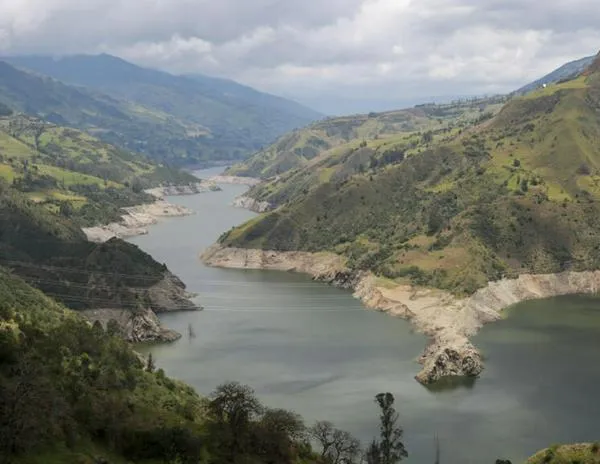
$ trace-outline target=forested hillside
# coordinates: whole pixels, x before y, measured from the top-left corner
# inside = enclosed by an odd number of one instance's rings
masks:
[[[380,152],[392,152],[399,147],[417,150],[423,138],[427,143],[461,130],[474,122],[488,119],[499,110],[505,98],[501,97],[473,99],[442,105],[429,104],[407,109],[382,113],[374,113],[327,119],[284,135],[273,144],[244,161],[230,168],[227,173],[233,175],[256,177],[266,179],[315,162],[320,159],[334,157],[365,143]]]
[[[153,201],[152,197],[144,193],[144,189],[161,185],[198,183],[198,179],[188,173],[152,162],[142,155],[134,154],[100,141],[84,132],[46,122],[37,118],[21,114],[0,115],[0,176],[15,189],[24,193],[28,198],[49,210],[73,219],[82,225],[90,226],[119,220],[122,213],[120,208]]]
[[[397,156],[385,163],[385,154],[370,142],[350,148],[339,154],[335,170],[328,169],[335,156],[331,155],[256,188],[251,195],[280,207],[224,235],[221,241],[228,246],[281,250],[334,251],[347,257],[350,266],[357,269],[369,269],[394,281],[444,288],[460,294],[471,293],[489,281],[526,272],[542,273],[599,268],[600,192],[598,170],[600,166],[600,57],[582,75],[508,102],[496,116],[471,128],[426,141],[416,150],[408,144],[398,147]]]
[[[6,61],[21,69],[17,69],[6,63],[0,63],[0,102],[8,103],[21,110],[59,124],[79,128],[118,146],[146,154],[154,159],[178,165],[195,164],[210,161],[240,159],[272,141],[281,134],[319,118],[319,114],[294,102],[253,90],[230,81],[199,76],[176,76],[163,72],[142,68],[110,55],[80,55],[58,59],[40,56],[6,57]]]

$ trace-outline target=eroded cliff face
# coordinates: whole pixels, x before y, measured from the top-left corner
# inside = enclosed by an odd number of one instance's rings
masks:
[[[135,343],[158,342],[172,342],[182,337],[179,333],[163,326],[156,314],[162,312],[201,310],[202,308],[194,304],[190,299],[192,295],[185,291],[185,286],[179,278],[167,271],[162,280],[152,286],[145,289],[137,289],[140,301],[145,301],[146,305],[137,309],[129,308],[104,308],[84,310],[80,312],[92,322],[99,321],[106,330],[109,320],[114,320],[119,326],[121,335],[128,341]]]
[[[259,213],[263,213],[272,210],[273,206],[269,203],[265,201],[259,201],[253,198],[246,196],[240,196],[235,199],[232,204],[234,207],[247,209],[254,212]]]
[[[133,311],[122,309],[100,309],[86,310],[81,312],[91,323],[99,321],[106,331],[111,320],[116,322],[120,331],[121,336],[126,340],[133,343],[141,343],[172,342],[181,338],[181,334],[175,331],[162,326],[159,319],[150,308]]]
[[[314,279],[353,289],[355,297],[359,298],[367,307],[409,320],[416,329],[430,338],[430,342],[419,360],[423,367],[415,379],[427,385],[448,376],[477,376],[483,371],[484,365],[479,351],[469,340],[484,324],[500,319],[502,309],[523,301],[572,294],[597,293],[600,288],[600,271],[568,272],[558,274],[522,275],[515,279],[505,279],[490,283],[469,297],[461,299],[441,290],[414,287],[407,285],[384,286],[378,283],[378,279],[369,272],[355,272],[348,269],[343,258],[331,253],[282,252],[229,248],[213,244],[201,257],[206,264],[218,267],[280,270],[301,272],[311,275]]]
[[[193,295],[189,294],[185,289],[185,284],[175,275],[167,271],[164,275],[164,278],[156,284],[148,288],[145,292],[153,310],[158,313],[162,312],[185,311],[190,311],[202,309],[193,303],[190,299]]]

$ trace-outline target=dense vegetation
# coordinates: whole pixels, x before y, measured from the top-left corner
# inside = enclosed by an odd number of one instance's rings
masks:
[[[51,300],[0,267],[0,463],[43,463],[76,462],[84,464],[137,462],[194,463],[350,464],[362,461],[363,453],[359,442],[346,432],[336,429],[330,422],[319,422],[309,429],[297,414],[283,410],[264,408],[250,388],[233,382],[221,385],[209,398],[201,398],[188,386],[168,378],[162,369],[157,370],[151,357],[144,361],[121,339],[98,324],[91,325],[72,312]],[[365,454],[368,464],[394,464],[406,456],[392,394],[378,394],[376,399],[381,411],[381,437],[372,441]],[[312,450],[312,440],[319,444],[319,452]]]
[[[484,99],[472,99],[443,105],[427,104],[404,110],[331,118],[286,134],[270,146],[228,170],[228,174],[263,178],[264,179],[283,174],[293,169],[298,168],[322,158],[330,159],[346,152],[368,141],[368,145],[380,152],[392,153],[400,150],[417,149],[422,140],[429,142],[443,138],[462,129],[475,121],[489,118],[500,109],[504,96]]]
[[[58,79],[62,82],[21,71],[0,61],[0,101],[29,114],[35,114],[49,121],[82,129],[110,143],[130,150],[147,154],[154,159],[180,165],[201,163],[206,161],[239,159],[267,144],[283,133],[320,117],[318,113],[288,100],[261,93],[229,81],[202,76],[182,77],[139,67],[109,55],[68,57],[58,60],[48,57],[11,57],[5,59],[16,66]]]
[[[163,279],[168,270],[137,247],[118,239],[114,239],[102,244],[89,243],[77,224],[71,220],[48,210],[43,206],[30,200],[21,193],[0,182],[0,266],[6,266],[35,286],[72,308],[79,309],[102,307],[125,308],[133,311],[141,307],[161,310],[149,296],[149,288]]]
[[[347,257],[349,265],[356,269],[368,269],[391,279],[447,289],[460,294],[471,293],[488,281],[525,272],[539,273],[600,268],[600,217],[598,173],[600,165],[600,74],[593,66],[585,75],[512,100],[493,118],[444,140],[423,140],[416,150],[407,146],[397,147],[398,154],[385,162],[386,151],[377,148],[378,140],[364,142],[341,153],[331,153],[316,162],[259,186],[251,195],[281,207],[226,234],[222,239],[226,245],[281,250],[334,251]]]
[[[185,184],[199,182],[192,174],[151,162],[142,155],[136,155],[103,142],[81,131],[48,123],[36,118],[20,114],[0,118],[0,177],[34,201],[43,205],[49,210],[71,218],[86,226],[120,220],[121,207],[150,202],[153,198],[143,192],[144,189],[162,184]]]
[[[47,297],[4,269],[0,268],[0,464],[49,464],[70,462],[84,464],[166,463],[213,464],[395,464],[408,457],[392,394],[386,392],[376,395],[375,400],[380,412],[380,429],[377,437],[365,447],[353,436],[324,420],[308,428],[300,416],[290,411],[268,408],[261,404],[249,387],[232,382],[221,385],[207,398],[200,397],[191,387],[167,377],[162,369],[157,369],[151,355],[146,361],[138,355],[108,327],[107,332],[98,324],[92,325]],[[576,445],[546,449],[528,460],[530,464],[546,463],[599,462],[598,445]],[[496,464],[511,464],[506,460],[496,460]]]

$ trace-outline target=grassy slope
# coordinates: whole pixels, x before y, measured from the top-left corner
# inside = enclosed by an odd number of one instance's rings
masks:
[[[93,458],[100,455],[114,462],[127,462],[114,451],[115,445],[110,437],[94,436],[95,427],[108,427],[113,413],[119,422],[111,424],[120,428],[109,433],[114,435],[128,433],[131,440],[147,431],[183,427],[197,434],[201,429],[203,410],[202,401],[190,387],[160,375],[144,372],[141,364],[131,349],[119,339],[98,333],[78,316],[45,296],[0,267],[0,332],[2,364],[0,371],[0,389],[3,393],[0,405],[9,405],[15,392],[22,391],[22,401],[14,405],[13,414],[0,422],[0,429],[5,440],[0,448],[4,454],[11,438],[15,449],[26,453],[15,457],[16,463],[59,462],[96,463]],[[28,371],[34,378],[26,377]]]
[[[53,295],[75,309],[94,307],[123,307],[134,310],[137,305],[148,304],[146,289],[162,279],[167,269],[135,246],[116,239],[100,245],[88,242],[77,224],[71,220],[52,213],[47,208],[28,199],[24,194],[0,184],[0,265],[9,267],[33,285]]]
[[[68,202],[85,225],[118,220],[120,206],[128,206],[152,199],[138,192],[142,189],[164,183],[186,183],[198,181],[192,175],[153,163],[141,155],[136,155],[107,144],[84,132],[43,122],[39,119],[21,115],[0,117],[0,177],[17,188],[27,193],[31,199],[45,204],[50,210],[57,211],[62,203]],[[132,191],[128,186],[135,186],[136,192]]]
[[[556,446],[543,450],[537,453],[529,459],[526,464],[571,464],[575,463],[586,464],[596,464],[600,463],[600,446],[597,444],[580,444]]]
[[[474,120],[489,112],[494,113],[500,108],[499,99],[466,102],[449,105],[424,105],[410,109],[365,115],[355,115],[328,119],[285,135],[272,145],[257,153],[247,160],[229,169],[228,174],[235,175],[268,178],[305,165],[311,160],[329,150],[358,144],[364,140],[375,145],[392,145],[408,141],[413,147],[420,139],[422,133],[429,131],[446,134],[454,128],[464,127]]]
[[[488,281],[525,272],[555,272],[565,269],[600,269],[600,208],[599,204],[600,132],[600,79],[597,73],[510,101],[495,118],[446,142],[436,143],[419,153],[405,153],[404,160],[367,169],[347,169],[353,157],[368,159],[378,154],[368,146],[355,150],[341,164],[348,174],[337,178],[324,173],[323,165],[316,169],[304,168],[277,185],[267,184],[257,192],[283,206],[223,237],[226,245],[286,250],[334,250],[347,256],[352,267],[372,270],[389,278],[449,289],[457,293],[471,293]]]

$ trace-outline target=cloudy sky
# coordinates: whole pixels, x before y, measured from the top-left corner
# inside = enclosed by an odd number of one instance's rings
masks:
[[[0,0],[0,54],[62,54],[108,52],[137,63],[178,73],[199,72],[231,78],[262,90],[293,98],[328,113],[374,110],[422,101],[432,97],[493,93],[509,91],[548,72],[567,61],[596,53],[600,48],[600,10],[596,0],[135,0]]]

